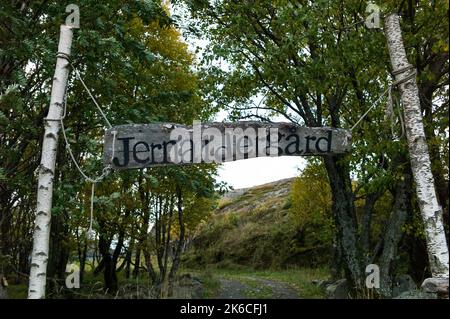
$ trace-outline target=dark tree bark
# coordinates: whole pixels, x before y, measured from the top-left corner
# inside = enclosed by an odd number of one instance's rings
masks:
[[[406,240],[405,240],[410,262],[408,272],[416,282],[423,282],[427,278],[431,278],[431,273],[429,269],[427,248],[425,239],[418,237],[413,234],[407,236]]]
[[[55,292],[59,290],[59,285],[64,285],[66,266],[69,260],[70,250],[68,244],[69,230],[67,224],[68,215],[65,211],[61,213],[53,216],[51,226],[48,266],[48,270],[47,277],[53,279],[48,282],[49,290]]]
[[[139,241],[138,245],[137,243],[137,248],[136,250],[134,266],[132,274],[133,279],[135,279],[138,277],[140,266],[141,253],[141,249],[142,241]]]
[[[354,288],[358,289],[362,288],[363,276],[361,261],[361,255],[358,238],[356,216],[353,201],[353,195],[348,166],[342,156],[328,156],[324,158],[325,166],[327,171],[332,192],[332,209],[336,227],[338,241],[342,255],[342,259],[344,262],[344,271],[348,280],[351,282]]]
[[[403,235],[402,229],[407,219],[409,213],[412,209],[411,205],[412,187],[412,174],[409,167],[406,167],[402,177],[397,182],[393,196],[394,200],[392,212],[384,232],[383,245],[383,249],[379,260],[380,274],[380,291],[383,296],[390,297],[392,294],[393,284],[395,277],[396,262],[398,255],[398,247]]]
[[[158,280],[157,276],[152,264],[151,259],[151,255],[149,251],[150,250],[146,248],[144,249],[143,250],[144,256],[148,274],[152,284],[157,284],[157,280]]]
[[[373,192],[366,195],[365,199],[365,203],[363,209],[363,214],[361,219],[360,234],[360,239],[362,247],[362,250],[366,258],[365,258],[368,262],[370,259],[370,253],[371,231],[371,226],[373,210],[375,205],[377,201],[381,195],[379,192]]]
[[[77,245],[78,255],[80,266],[80,283],[83,283],[85,269],[87,254],[87,242],[86,238],[82,241],[79,235],[78,226],[76,230]]]
[[[150,256],[147,256],[145,253],[147,249],[143,247],[145,242],[147,238],[147,230],[148,232],[150,214],[149,211],[150,207],[149,206],[150,202],[149,197],[149,190],[144,190],[144,181],[142,169],[139,176],[139,182],[138,187],[142,208],[143,222],[141,228],[136,229],[137,234],[136,245],[136,252],[135,257],[134,268],[132,274],[134,279],[138,278],[140,267],[141,255],[141,251],[144,250],[145,263],[146,263],[148,269],[149,264],[147,263],[151,262]],[[155,273],[150,275],[152,281],[156,281],[156,277]],[[149,272],[150,272],[154,269],[150,269]]]
[[[11,234],[12,226],[11,228],[12,215],[12,211],[13,201],[11,201],[11,192],[7,189],[7,185],[0,183],[0,255],[7,256],[11,256],[11,250],[13,246],[11,242]],[[3,271],[7,275],[10,271],[9,267],[4,267]]]
[[[334,233],[331,249],[331,256],[330,265],[331,279],[333,280],[337,280],[342,278],[342,267],[343,269],[342,260],[342,251],[339,238],[337,232]]]
[[[130,277],[131,264],[132,254],[134,247],[134,238],[132,238],[131,237],[130,242],[125,259],[124,264],[125,262],[125,278],[129,279]]]
[[[99,240],[99,248],[104,260],[104,271],[105,289],[108,293],[112,293],[116,292],[118,288],[117,269],[117,264],[123,245],[125,234],[124,226],[122,226],[119,231],[118,240],[115,248],[111,256],[110,250],[111,238],[109,241],[105,241],[101,246]],[[127,209],[124,215],[124,220],[129,216],[131,211]]]
[[[118,287],[117,284],[118,284],[116,272],[113,268],[113,259],[110,250],[111,239],[106,237],[104,234],[100,234],[99,239],[99,250],[102,256],[102,265],[104,277],[104,288],[108,293],[112,293],[116,291]]]

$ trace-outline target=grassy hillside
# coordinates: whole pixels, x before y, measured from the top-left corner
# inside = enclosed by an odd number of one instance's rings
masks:
[[[239,266],[251,267],[256,269],[283,268],[294,266],[312,267],[325,264],[328,260],[329,252],[329,247],[318,246],[313,243],[308,243],[296,228],[289,213],[291,206],[291,189],[294,179],[287,179],[247,189],[235,190],[225,195],[218,203],[218,207],[209,220],[201,225],[183,259],[184,266],[193,268],[211,265],[221,268],[227,268]]]

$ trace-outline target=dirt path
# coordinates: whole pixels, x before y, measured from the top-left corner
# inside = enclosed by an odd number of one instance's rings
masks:
[[[298,291],[288,284],[276,281],[252,277],[231,278],[226,278],[222,277],[219,279],[220,285],[219,292],[217,298],[226,299],[254,299],[259,298],[282,299],[299,299]]]

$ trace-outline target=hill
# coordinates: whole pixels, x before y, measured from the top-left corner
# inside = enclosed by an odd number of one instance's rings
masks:
[[[301,266],[312,267],[328,262],[329,248],[322,246],[318,247],[311,243],[305,243],[304,239],[292,221],[289,212],[291,205],[291,189],[295,179],[285,179],[255,187],[235,190],[228,193],[219,201],[218,207],[207,221],[200,226],[191,242],[182,262],[188,267],[194,267],[212,265],[222,268],[228,268],[238,266],[248,266],[256,269],[279,268],[285,268],[291,266]]]

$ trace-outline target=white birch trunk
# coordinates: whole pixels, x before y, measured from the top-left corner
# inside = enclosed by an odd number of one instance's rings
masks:
[[[58,132],[60,128],[60,122],[52,120],[50,121],[44,121],[45,130],[42,149],[41,162],[39,169],[37,203],[33,241],[33,245],[28,294],[28,299],[36,299],[45,298],[45,294],[47,267],[48,257],[52,201],[53,183],[57,151],[58,137]],[[62,115],[64,95],[69,73],[69,63],[65,58],[58,57],[54,74],[51,95],[50,105],[47,117],[49,119],[60,119]],[[71,51],[72,38],[73,34],[71,27],[61,24],[58,51],[69,56]]]
[[[449,263],[448,248],[445,235],[442,217],[442,209],[438,202],[435,189],[434,180],[431,169],[431,164],[422,119],[422,115],[420,107],[419,93],[417,84],[415,78],[399,85],[404,111],[407,141],[411,160],[411,165],[414,178],[416,185],[416,191],[425,230],[429,262],[433,277],[449,277]],[[391,14],[386,18],[385,25],[385,31],[387,39],[391,61],[394,72],[409,65],[402,39],[399,18],[396,14]],[[395,76],[395,81],[400,80],[408,76],[408,72],[404,72]]]

